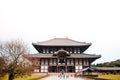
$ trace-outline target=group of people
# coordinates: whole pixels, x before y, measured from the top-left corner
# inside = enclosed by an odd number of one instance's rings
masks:
[[[73,76],[73,74],[65,74],[64,70],[61,70],[60,75],[59,73],[58,77],[63,78],[76,77],[77,77],[77,76],[76,72]]]

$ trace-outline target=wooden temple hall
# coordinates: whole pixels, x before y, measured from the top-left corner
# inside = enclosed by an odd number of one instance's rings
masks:
[[[56,38],[42,42],[32,43],[32,44],[34,47],[39,53],[35,54],[29,54],[29,56],[32,60],[34,69],[34,72],[50,72],[54,73],[61,72],[62,69],[65,72],[79,72],[85,69],[86,68],[90,67],[92,62],[101,57],[100,55],[90,54],[83,53],[91,46],[91,43],[81,42],[77,41],[67,38]]]

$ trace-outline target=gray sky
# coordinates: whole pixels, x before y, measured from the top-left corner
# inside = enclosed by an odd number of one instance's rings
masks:
[[[31,44],[32,42],[43,41],[54,38],[55,36],[59,38],[63,38],[67,36],[72,39],[79,41],[87,42],[91,42],[92,46],[86,51],[86,53],[95,54],[101,54],[102,58],[99,59],[95,62],[103,62],[110,61],[118,59],[120,59],[120,28],[119,30],[120,24],[120,0],[0,0],[0,40],[4,41],[14,39],[21,39],[27,42],[31,48],[31,53],[36,53],[37,51],[33,48]]]

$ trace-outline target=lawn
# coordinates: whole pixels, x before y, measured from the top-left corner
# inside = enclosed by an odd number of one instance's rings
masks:
[[[110,74],[108,75],[98,75],[97,79],[98,78],[102,79],[115,80],[120,80],[120,75],[114,75]]]
[[[112,75],[114,74],[111,74],[107,75],[85,75],[81,77],[85,77],[90,79],[101,80],[120,80],[120,74]]]
[[[33,74],[30,76],[25,76],[16,78],[13,80],[36,80],[46,77],[46,75],[39,75]],[[6,76],[0,79],[1,80],[8,80],[8,76],[6,74]]]

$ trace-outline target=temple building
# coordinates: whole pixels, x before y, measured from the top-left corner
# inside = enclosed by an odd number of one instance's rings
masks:
[[[84,53],[91,45],[91,43],[81,42],[77,41],[67,38],[53,38],[55,39],[51,39],[43,42],[32,43],[32,44],[34,47],[39,53],[35,54],[29,54],[29,56],[31,59],[33,63],[34,71],[35,72],[49,72],[56,73],[62,71],[60,70],[64,70],[64,72],[71,72],[69,73],[75,72],[79,72],[85,69],[86,68],[90,67],[92,62],[101,57],[101,55],[90,54]]]

